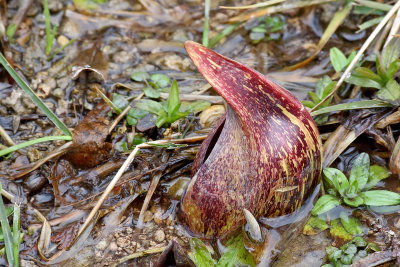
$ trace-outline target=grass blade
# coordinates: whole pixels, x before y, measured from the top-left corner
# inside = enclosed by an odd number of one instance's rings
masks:
[[[289,2],[291,1],[278,5],[270,6],[265,8],[256,10],[256,11],[240,15],[234,17],[229,20],[230,22],[245,21],[263,16],[270,14],[287,11],[287,10],[291,10],[297,8],[301,8],[309,6],[321,4],[336,1],[334,0],[311,0],[309,1],[301,1]]]
[[[74,38],[72,39],[64,45],[58,48],[50,55],[49,56],[47,60],[49,61],[52,60],[53,57],[64,50],[64,49],[72,44],[76,41],[76,38]]]
[[[236,29],[239,25],[243,23],[244,22],[237,22],[227,27],[222,31],[214,37],[209,41],[209,48],[213,48],[220,40],[231,33],[232,33],[232,31]]]
[[[6,254],[9,266],[14,266],[13,241],[13,238],[11,233],[11,229],[7,218],[7,214],[6,209],[3,202],[2,196],[0,196],[0,218],[1,226],[3,233],[5,246]],[[1,183],[0,182],[0,192],[2,189]]]
[[[207,47],[208,47],[209,43],[208,35],[209,31],[209,20],[210,4],[210,0],[205,0],[205,7],[203,31],[203,35],[202,44]]]
[[[0,150],[0,157],[8,154],[15,151],[25,147],[29,146],[42,142],[58,140],[62,140],[71,141],[73,137],[69,136],[47,136],[45,137],[44,137],[32,140],[15,145],[2,150]]]
[[[2,53],[0,53],[0,62],[11,76],[30,98],[46,115],[50,120],[68,136],[72,136],[72,134],[64,123],[58,119],[56,115],[49,109],[35,93],[28,85],[15,71],[7,61],[5,57],[4,57]]]
[[[310,57],[305,60],[287,68],[285,69],[288,70],[294,70],[303,67],[314,59],[317,55],[323,48],[329,40],[334,33],[335,33],[339,26],[341,26],[348,15],[349,14],[352,7],[352,1],[350,1],[346,3],[342,9],[336,12],[325,30],[318,43],[316,50]]]
[[[14,204],[13,224],[13,249],[14,263],[15,267],[18,267],[19,265],[19,255],[20,235],[20,206],[16,204]]]
[[[46,32],[46,52],[45,50],[46,55],[49,55],[51,51],[53,43],[54,35],[53,37],[53,32],[51,28],[50,18],[50,14],[47,0],[43,0],[43,10],[45,18]]]
[[[311,116],[315,116],[336,111],[350,110],[355,109],[375,108],[386,107],[393,107],[393,105],[387,102],[382,101],[378,100],[363,100],[365,101],[361,101],[346,103],[336,105],[327,107],[326,108],[322,108],[318,110],[310,112]]]
[[[287,0],[269,0],[269,1],[258,3],[252,5],[238,6],[220,6],[221,9],[228,9],[239,10],[244,9],[259,8],[266,7],[280,3],[285,1]]]
[[[388,4],[380,3],[376,1],[362,0],[356,0],[356,2],[362,6],[368,7],[374,9],[385,11],[389,11],[392,7],[392,5]]]

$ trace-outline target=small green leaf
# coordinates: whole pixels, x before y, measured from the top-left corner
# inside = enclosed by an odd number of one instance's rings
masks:
[[[170,124],[176,121],[177,120],[178,120],[185,117],[190,113],[186,112],[177,112],[172,115],[167,117],[165,121],[165,123]]]
[[[383,88],[379,90],[377,94],[378,98],[389,101],[390,102],[398,102],[400,98],[400,86],[394,79],[390,79]]]
[[[393,192],[385,190],[372,190],[364,192],[363,192],[358,195],[364,199],[364,201],[365,205],[376,206],[398,205],[400,204],[400,194]]]
[[[267,16],[264,21],[265,23],[266,28],[268,28],[270,32],[275,32],[280,31],[283,27],[285,23],[281,18],[282,17],[276,16]]]
[[[348,64],[350,64],[352,60],[353,60],[357,53],[356,51],[352,51],[349,56],[347,60],[348,62]]]
[[[358,183],[358,182],[359,181],[355,180],[350,184],[347,194],[346,192],[346,197],[349,198],[353,198],[357,197],[357,193],[359,188]]]
[[[340,215],[341,222],[345,230],[349,233],[353,235],[359,235],[363,233],[363,229],[361,224],[359,220],[355,217],[349,217],[345,212],[341,212]]]
[[[316,216],[310,216],[308,220],[303,229],[303,234],[308,235],[314,235],[329,228],[328,224],[327,224],[326,220],[323,219]],[[314,229],[319,229],[319,231],[315,231]]]
[[[133,117],[133,118],[137,119],[141,119],[146,116],[146,115],[150,113],[148,111],[136,108],[131,108],[128,113],[127,116]]]
[[[145,99],[141,99],[133,102],[134,107],[160,116],[160,115],[163,110],[162,105],[158,102],[151,100]]]
[[[349,242],[345,244],[340,248],[344,253],[344,254],[349,255],[350,255],[354,256],[356,253],[357,252],[357,248],[355,244],[351,241],[352,242]]]
[[[267,29],[265,27],[261,26],[255,26],[257,27],[253,27],[251,30],[252,32],[259,33],[266,33],[267,31]]]
[[[364,188],[364,190],[368,190],[372,188],[380,181],[390,176],[390,174],[388,170],[384,167],[376,165],[372,165],[369,170],[368,181]]]
[[[385,75],[387,79],[393,79],[395,74],[397,73],[400,68],[400,60],[398,59],[391,63],[389,67],[386,72],[386,75]]]
[[[366,251],[370,253],[371,252],[376,252],[381,250],[379,246],[376,244],[371,242],[370,244],[369,242],[366,248]]]
[[[129,102],[125,97],[119,94],[113,93],[112,96],[112,101],[113,103],[118,109],[122,110],[128,106]]]
[[[150,98],[159,98],[160,96],[160,91],[157,90],[150,87],[146,87],[142,89],[144,90],[143,91],[146,96]]]
[[[254,41],[258,41],[264,39],[265,37],[265,33],[263,32],[258,32],[252,31],[249,36],[250,40]]]
[[[371,27],[375,25],[380,23],[384,17],[385,16],[381,16],[367,21],[365,22],[360,25],[359,24],[359,28],[358,32],[362,31]]]
[[[358,190],[362,190],[366,184],[368,180],[369,169],[370,167],[370,162],[369,155],[366,153],[361,153],[353,162],[353,163],[349,179],[349,183],[352,184],[356,179],[358,183]]]
[[[332,65],[336,72],[340,72],[348,63],[346,56],[338,49],[338,48],[334,47],[330,49],[330,58]]]
[[[361,248],[365,248],[367,246],[367,242],[361,237],[355,237],[352,241],[357,247]]]
[[[352,198],[345,197],[343,198],[343,202],[347,205],[351,207],[358,207],[364,204],[364,200],[360,196],[356,196]]]
[[[341,204],[341,202],[337,197],[330,195],[323,195],[323,196],[319,198],[312,210],[312,214],[314,215],[318,215],[326,212]]]
[[[342,256],[340,260],[340,262],[346,266],[350,265],[351,264],[354,257],[354,254],[346,254]],[[353,246],[355,247],[354,244]]]
[[[121,142],[116,142],[114,146],[115,150],[119,151],[120,152],[126,152],[130,149],[128,149],[128,145],[127,142],[123,141],[119,141]]]
[[[248,252],[244,245],[244,241],[240,233],[238,236],[232,238],[227,242],[226,247],[227,245],[227,250],[221,257],[218,262],[216,266],[218,267],[222,267],[245,266],[256,266],[255,262],[252,255]]]
[[[368,88],[374,88],[379,89],[383,88],[384,85],[382,80],[380,76],[376,74],[367,68],[361,67],[357,67],[352,73],[350,77],[346,79],[346,82]]]
[[[146,72],[141,71],[139,72],[135,72],[131,75],[131,79],[135,81],[140,82],[150,79],[150,75]]]
[[[346,177],[340,170],[333,168],[325,168],[323,172],[325,176],[325,180],[330,184],[334,186],[336,190],[340,193],[341,196],[344,196],[344,193],[348,191],[349,187],[349,183]]]
[[[343,226],[339,223],[338,219],[334,219],[336,220],[332,220],[331,223],[330,234],[335,238],[340,238],[346,241],[348,241],[352,240],[353,236],[345,230]]]
[[[327,255],[330,262],[335,262],[339,259],[340,259],[342,255],[342,251],[337,248],[333,246],[329,246],[325,248]]]
[[[6,34],[10,43],[14,43],[14,37],[13,39],[16,29],[16,24],[14,23],[12,23],[8,25],[6,32]]]
[[[198,100],[193,102],[183,101],[181,103],[180,110],[181,112],[196,113],[202,111],[211,105],[210,102],[202,100]]]
[[[325,75],[317,81],[315,92],[316,92],[316,96],[318,97],[318,102],[320,102],[324,97],[324,93],[325,89],[332,81],[329,76]],[[317,101],[312,100],[315,102]],[[326,93],[325,97],[327,95]]]
[[[317,105],[314,103],[314,102],[306,100],[301,101],[302,104],[307,107],[311,109],[315,106]]]
[[[399,59],[400,55],[400,42],[399,38],[392,38],[392,39],[388,44],[382,51],[381,62],[382,62],[382,66],[387,72],[389,69],[391,64]]]
[[[126,121],[128,124],[128,125],[135,126],[137,125],[138,121],[137,119],[130,116],[127,116]]]
[[[313,102],[316,104],[320,102],[321,100],[321,98],[317,96],[317,94],[312,91],[311,90],[308,94],[308,95],[312,101]],[[322,92],[321,93],[322,95]]]
[[[167,109],[169,117],[170,116],[177,112],[179,110],[180,104],[179,97],[179,93],[178,86],[176,81],[175,79],[172,83],[168,100],[167,105]]]
[[[201,240],[197,238],[194,238],[190,239],[190,245],[192,252],[189,256],[196,265],[196,266],[201,267],[209,267],[215,266],[216,262],[212,257],[211,254],[207,248]]]
[[[167,87],[171,83],[170,79],[167,75],[161,74],[152,74],[150,78],[155,84],[161,88]]]
[[[132,146],[135,146],[143,143],[147,141],[146,138],[138,134],[136,134],[133,139],[132,144]]]
[[[163,111],[164,113],[158,117],[156,123],[155,123],[158,128],[160,128],[163,124],[167,122],[168,116],[165,112],[166,111]]]

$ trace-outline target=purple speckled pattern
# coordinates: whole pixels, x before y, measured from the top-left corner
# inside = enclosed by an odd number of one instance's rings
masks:
[[[192,42],[186,42],[185,47],[189,55],[203,76],[228,103],[228,109],[225,119],[221,119],[215,129],[203,143],[195,160],[193,177],[182,200],[180,218],[190,231],[197,235],[205,237],[220,237],[228,234],[245,223],[243,208],[250,211],[257,218],[261,216],[277,216],[293,212],[300,207],[309,194],[318,183],[320,178],[322,158],[322,146],[318,130],[310,115],[297,99],[286,90],[265,78],[265,76],[239,63],[225,57],[199,44]],[[219,137],[211,151],[209,147],[214,137]],[[207,150],[210,154],[206,158]]]

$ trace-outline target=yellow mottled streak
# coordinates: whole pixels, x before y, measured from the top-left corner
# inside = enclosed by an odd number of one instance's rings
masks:
[[[219,69],[222,67],[209,58],[206,59],[212,64],[210,65],[214,66],[214,67]]]
[[[284,115],[288,117],[291,122],[299,127],[300,131],[304,133],[306,143],[307,143],[308,148],[306,152],[308,156],[311,163],[311,168],[315,168],[317,166],[314,166],[314,161],[313,152],[315,152],[317,148],[316,147],[311,134],[302,121],[298,118],[292,114],[286,109],[280,105],[278,104],[277,103],[277,107],[281,109]],[[305,187],[303,184],[302,189],[301,196],[300,200],[304,198],[305,191]],[[313,177],[309,177],[309,179],[313,180]]]

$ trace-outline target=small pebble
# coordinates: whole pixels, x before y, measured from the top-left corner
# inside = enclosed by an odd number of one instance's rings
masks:
[[[101,240],[96,246],[96,249],[100,250],[104,250],[107,246],[107,242],[105,240]]]
[[[116,242],[111,242],[109,246],[110,251],[116,251],[118,248],[118,246]]]
[[[123,237],[119,237],[117,240],[117,244],[118,246],[123,248],[128,246],[130,244],[130,240],[126,239],[128,238]]]
[[[160,229],[158,230],[154,233],[154,240],[160,243],[161,241],[162,243],[165,239],[165,234],[163,230]]]
[[[69,40],[66,36],[62,35],[61,35],[57,38],[57,42],[59,45],[61,47],[65,45],[69,42]]]

